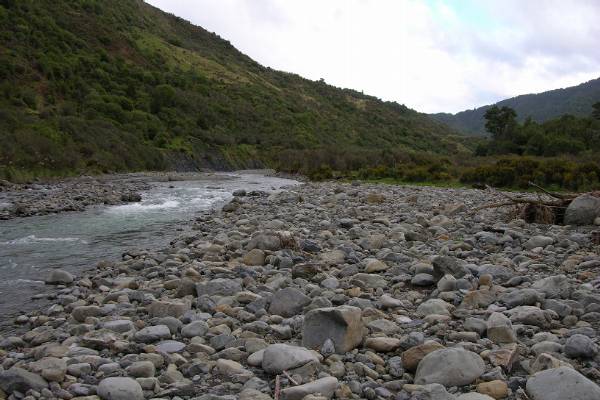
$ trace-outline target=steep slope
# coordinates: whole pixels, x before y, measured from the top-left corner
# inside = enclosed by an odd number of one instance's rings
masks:
[[[495,103],[499,106],[507,106],[516,110],[519,120],[523,121],[530,116],[534,121],[543,122],[567,114],[578,116],[589,116],[592,111],[592,104],[600,101],[600,78],[576,86],[548,91],[543,93],[522,95]],[[436,119],[464,133],[482,135],[486,134],[484,115],[486,111],[492,105],[488,105],[476,109],[463,111],[456,114],[440,113],[431,115]]]
[[[448,154],[467,150],[445,125],[397,103],[385,102],[351,90],[345,90],[261,66],[216,35],[137,0],[0,0],[0,130],[3,144],[0,148],[0,174],[9,177],[24,171],[30,174],[133,170],[196,166],[239,167],[260,163],[275,164],[282,150],[306,150],[331,147],[338,149],[387,149],[434,152]]]

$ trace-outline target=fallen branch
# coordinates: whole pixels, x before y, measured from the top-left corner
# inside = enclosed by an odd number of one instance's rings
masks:
[[[276,374],[275,383],[274,400],[279,400],[280,394],[280,376]]]
[[[474,212],[484,209],[514,206],[515,210],[514,216],[522,219],[529,223],[536,223],[549,224],[562,223],[566,209],[570,203],[575,197],[562,195],[550,192],[529,181],[530,185],[535,187],[542,191],[546,195],[550,196],[553,200],[547,200],[542,198],[538,192],[537,199],[533,199],[525,197],[516,197],[500,191],[486,184],[487,189],[493,191],[508,200],[508,202],[496,203],[482,206],[475,209]]]
[[[283,373],[288,379],[289,380],[295,385],[299,385],[299,383],[290,376],[287,371],[284,370]]]
[[[533,187],[552,197],[562,200],[570,199],[575,197],[568,196],[554,192],[551,192],[536,184],[530,181],[529,180],[528,184]]]

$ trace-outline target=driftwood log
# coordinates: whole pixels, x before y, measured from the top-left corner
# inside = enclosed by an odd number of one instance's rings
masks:
[[[485,186],[490,190],[492,190],[499,194],[506,199],[506,202],[490,204],[480,207],[475,211],[483,209],[505,207],[513,207],[514,217],[522,219],[529,223],[554,224],[563,224],[566,210],[569,205],[579,194],[562,194],[549,191],[529,181],[529,185],[540,191],[535,198],[522,196],[512,196],[504,192],[499,191],[489,186]]]

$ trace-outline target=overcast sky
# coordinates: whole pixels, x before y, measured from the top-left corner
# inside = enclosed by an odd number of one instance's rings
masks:
[[[241,51],[262,64],[280,70],[292,72],[313,80],[322,78],[336,86],[352,88],[388,100],[393,100],[424,112],[454,112],[487,104],[512,96],[574,85],[600,76],[600,0],[285,0],[147,0],[150,4],[177,15],[220,35]]]

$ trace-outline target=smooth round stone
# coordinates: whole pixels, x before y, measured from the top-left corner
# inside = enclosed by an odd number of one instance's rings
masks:
[[[97,393],[100,398],[104,400],[143,400],[144,397],[142,389],[139,383],[135,380],[131,378],[117,377],[112,377],[102,380],[98,386]]]
[[[434,284],[435,283],[435,279],[432,275],[424,273],[422,273],[415,275],[411,280],[411,284],[417,286],[429,286]]]
[[[158,352],[165,353],[177,353],[183,350],[186,346],[184,343],[177,341],[171,340],[167,340],[161,342],[156,345],[156,349]]]

